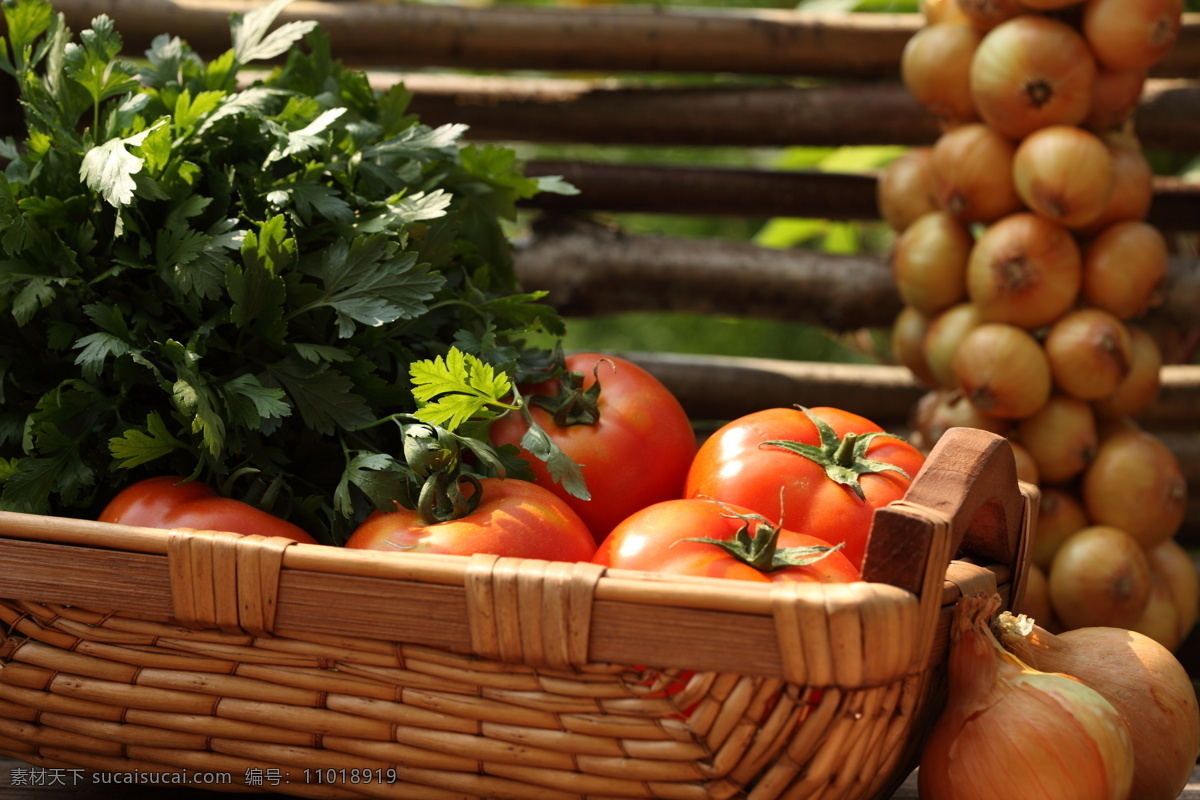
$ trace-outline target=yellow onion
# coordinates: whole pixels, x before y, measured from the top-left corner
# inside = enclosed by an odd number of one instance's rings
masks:
[[[902,232],[914,221],[925,214],[939,209],[929,170],[931,146],[913,148],[891,162],[881,171],[877,184],[877,203],[883,219],[895,231]]]
[[[1061,544],[1048,570],[1049,592],[1052,604],[1060,621],[1069,629],[1096,626],[1130,627],[1142,616],[1149,599],[1151,577],[1147,558],[1139,543],[1124,530],[1108,525],[1090,525],[1072,535]]]
[[[1095,454],[1098,444],[1094,412],[1088,403],[1063,394],[1054,394],[1035,413],[1017,423],[1016,439],[1033,460],[1042,479],[1049,483],[1064,483],[1082,473]]]
[[[930,160],[930,172],[936,196],[941,207],[964,222],[990,222],[1019,210],[1022,203],[1014,185],[1012,165],[1016,147],[1013,143],[990,127],[981,123],[967,123],[945,133],[933,144]]]
[[[915,429],[922,447],[932,447],[950,428],[959,427],[979,428],[1002,436],[1012,427],[1010,421],[997,418],[984,413],[969,402],[959,390],[935,389],[923,395],[918,400],[914,410]]]
[[[1113,394],[1132,369],[1132,349],[1131,338],[1125,325],[1113,315],[1101,309],[1084,307],[1069,311],[1051,325],[1042,342],[1048,358],[1055,383],[1068,395],[1086,401],[1100,400]]]
[[[929,386],[936,385],[936,380],[930,370],[924,355],[923,346],[926,333],[930,321],[916,309],[910,306],[904,306],[898,314],[893,324],[891,334],[891,350],[893,358],[901,365],[909,368],[917,380]]]
[[[1133,747],[1128,727],[1118,711],[1100,693],[1076,679],[1063,674],[1035,670],[1001,646],[989,626],[1000,604],[998,595],[961,597],[955,608],[950,633],[947,701],[922,751],[918,773],[918,791],[924,800],[1127,800],[1134,773]]]
[[[1092,627],[1066,631],[1056,635],[1029,620],[1003,612],[996,619],[994,630],[1003,647],[1034,669],[1071,675],[1101,695],[1115,708],[1128,727],[1134,762],[1131,798],[1138,800],[1175,800],[1185,788],[1200,753],[1200,710],[1189,674],[1168,649],[1140,633],[1111,627]]]
[[[1089,526],[1089,521],[1081,499],[1070,489],[1059,486],[1040,486],[1039,507],[1030,556],[1031,562],[1047,573],[1058,550],[1069,537]]]
[[[1030,333],[1016,326],[999,323],[984,323],[972,329],[962,340],[954,357],[953,366],[956,380],[965,397],[977,408],[987,414],[1004,419],[1017,420],[1033,415],[1050,397],[1052,381],[1049,364],[1041,345]]]
[[[967,18],[959,6],[957,0],[919,0],[919,11],[923,16],[926,24],[931,25],[942,22],[959,21],[966,21]]]
[[[1033,619],[1040,620],[1040,624],[1048,630],[1058,630],[1053,621],[1055,617],[1048,591],[1048,582],[1044,571],[1036,564],[1030,563],[1026,566],[1026,571],[1023,594],[1021,600],[1014,610],[1019,613]]]
[[[1030,133],[1018,146],[1013,159],[1014,184],[1019,195],[1031,210],[1065,227],[1079,228],[1093,222],[1106,210],[1115,182],[1115,163],[1109,147],[1096,135],[1074,125],[1051,125]]]
[[[1052,221],[1027,211],[1007,216],[988,227],[977,239],[970,256],[967,268],[967,289],[970,300],[979,306],[982,317],[987,321],[1008,323],[1032,330],[1052,323],[1075,304],[1082,282],[1082,257],[1079,246],[1069,231]]]
[[[1197,565],[1191,554],[1175,539],[1171,538],[1148,550],[1147,557],[1155,585],[1164,587],[1176,611],[1175,629],[1163,644],[1172,650],[1183,642],[1195,626],[1200,609],[1200,574],[1197,570]]]
[[[900,66],[902,82],[918,103],[937,117],[942,126],[948,128],[966,122],[978,119],[969,83],[969,67],[982,36],[976,28],[966,22],[945,22],[922,27],[908,39],[902,52]]]
[[[1159,397],[1161,389],[1161,368],[1163,364],[1163,355],[1154,337],[1145,330],[1133,325],[1126,325],[1130,341],[1130,368],[1128,373],[1112,394],[1093,403],[1098,416],[1111,418],[1136,416],[1150,408]]]
[[[1108,226],[1089,242],[1083,253],[1082,294],[1088,303],[1111,313],[1122,320],[1132,319],[1163,302],[1169,262],[1168,246],[1161,232],[1153,225],[1137,220],[1125,220]]]
[[[965,302],[957,304],[935,316],[929,323],[922,345],[924,360],[934,380],[934,385],[946,389],[957,389],[958,385],[954,372],[953,362],[961,342],[968,333],[983,322],[978,307],[971,303]]]
[[[1110,69],[1145,69],[1154,65],[1166,55],[1175,44],[1182,26],[1183,0],[1089,0],[1084,8],[1082,27],[1084,36],[1099,62]]]
[[[1131,119],[1141,98],[1148,73],[1146,69],[1113,70],[1101,67],[1098,71],[1091,106],[1083,124],[1088,127],[1100,131],[1105,131],[1122,125]]]
[[[1104,210],[1094,221],[1078,229],[1083,234],[1096,234],[1110,225],[1120,221],[1145,219],[1153,199],[1154,177],[1152,168],[1145,156],[1139,140],[1128,131],[1109,131],[1103,137],[1112,155],[1114,176],[1113,187]]]
[[[1042,482],[1041,475],[1036,461],[1033,456],[1025,446],[1010,438],[1009,443],[1014,455],[1018,480],[1037,485]]]
[[[1077,125],[1084,121],[1090,109],[1097,72],[1095,59],[1082,36],[1066,23],[1036,14],[1025,14],[1004,22],[986,34],[976,50],[970,72],[970,83],[976,108],[983,121],[1005,136],[1018,140],[1039,128],[1054,124]]]
[[[1128,532],[1144,549],[1149,550],[1174,535],[1184,519],[1188,496],[1186,479],[1174,454],[1154,433],[1123,426],[1102,439],[1096,453],[1083,476],[1080,492],[1090,519],[1099,524],[1115,526]]]
[[[983,31],[990,30],[1005,21],[1025,12],[1021,0],[958,0],[958,4],[963,13],[975,27]]]
[[[896,289],[904,303],[915,308],[926,316],[933,316],[966,298],[966,268],[974,240],[967,225],[946,212],[936,211],[924,215],[916,220],[896,239],[890,259],[890,265]]]

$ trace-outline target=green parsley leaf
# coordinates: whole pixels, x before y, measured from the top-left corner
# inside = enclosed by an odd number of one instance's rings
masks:
[[[512,383],[505,374],[496,372],[492,367],[476,357],[451,347],[444,360],[440,355],[433,359],[413,363],[410,368],[414,396],[420,405],[415,415],[421,421],[453,431],[469,420],[485,413],[489,406],[509,409],[514,408],[503,399],[512,389]]]
[[[147,416],[145,430],[133,428],[126,430],[123,435],[109,440],[109,449],[118,466],[126,469],[142,465],[166,456],[177,450],[187,450],[187,445],[172,435],[158,413],[152,413]]]

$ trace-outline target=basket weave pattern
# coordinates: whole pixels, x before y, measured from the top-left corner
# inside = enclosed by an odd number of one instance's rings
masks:
[[[936,706],[945,651],[944,611],[956,592],[994,591],[999,574],[1015,598],[1023,547],[1009,548],[1015,570],[984,569],[956,561],[946,569],[981,505],[957,498],[943,511],[906,501],[875,522],[899,535],[927,535],[929,568],[892,583],[731,585],[733,581],[674,579],[595,566],[478,556],[472,558],[330,552],[314,545],[212,532],[140,530],[40,518],[0,517],[0,752],[42,766],[103,772],[227,772],[231,784],[205,788],[269,791],[305,797],[513,798],[513,800],[884,797],[905,775]],[[1018,494],[1013,473],[993,467],[965,478],[995,509],[996,485],[1007,504],[1003,535],[1027,532],[1029,497]]]

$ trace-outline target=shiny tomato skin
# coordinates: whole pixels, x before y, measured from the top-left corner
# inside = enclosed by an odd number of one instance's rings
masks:
[[[719,546],[703,542],[684,541],[691,538],[730,540],[745,523],[732,515],[753,513],[747,509],[702,498],[663,501],[636,512],[614,528],[592,558],[592,562],[615,568],[758,582],[786,581],[832,583],[853,582],[861,579],[859,572],[840,551],[834,551],[815,563],[805,566],[789,566],[773,572],[765,573],[735,558]],[[826,542],[784,529],[780,531],[777,546],[781,548],[828,546]]]
[[[819,446],[820,436],[814,423],[798,408],[772,408],[748,414],[723,426],[703,443],[688,473],[685,497],[705,496],[751,509],[793,531],[845,546],[842,551],[856,568],[862,569],[874,509],[901,498],[924,462],[924,455],[912,445],[898,438],[876,437],[868,446],[865,457],[899,466],[909,475],[908,479],[892,470],[859,476],[865,499],[859,499],[851,489],[828,478],[822,468],[810,460],[774,446],[760,447],[761,442],[786,439]],[[831,426],[840,439],[849,433],[879,432],[883,429],[864,417],[840,409],[823,407],[808,409]]]
[[[300,527],[245,502],[220,496],[207,485],[178,476],[156,476],[130,485],[117,494],[99,515],[98,519],[103,522],[162,529],[188,529],[222,531],[289,538],[302,543],[317,544],[316,540]]]
[[[565,501],[585,522],[599,543],[616,524],[635,511],[662,500],[681,498],[687,471],[697,448],[696,437],[687,414],[676,397],[653,375],[627,359],[595,353],[579,353],[566,356],[567,367],[584,375],[584,388],[594,385],[598,371],[601,388],[598,401],[599,419],[595,424],[557,426],[551,413],[539,407],[530,408],[535,421],[580,468],[592,499],[586,501],[572,495],[551,477],[544,463],[522,448],[521,455],[529,462],[535,481]],[[527,427],[520,414],[509,414],[493,424],[490,436],[493,445],[511,444],[518,447]],[[537,385],[536,392],[553,394],[557,389],[557,380]]]
[[[474,512],[459,519],[429,524],[422,521],[416,511],[399,506],[392,512],[373,512],[350,536],[344,546],[348,548],[402,552],[465,555],[488,553],[505,557],[528,558],[558,561],[588,561],[597,547],[589,530],[575,512],[551,492],[532,482],[514,479],[485,478],[480,480],[483,496]]]

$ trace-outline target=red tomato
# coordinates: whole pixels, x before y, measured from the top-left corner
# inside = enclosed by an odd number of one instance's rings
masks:
[[[748,509],[708,499],[697,498],[663,501],[636,512],[617,526],[597,550],[592,562],[616,568],[724,578],[749,581],[850,582],[860,580],[860,573],[841,552],[823,541],[774,526]],[[789,552],[802,560],[821,557],[806,565],[789,565],[778,561]],[[745,555],[741,557],[722,545],[693,539],[705,539],[723,542]],[[820,553],[804,549],[821,548]]]
[[[222,497],[205,484],[178,476],[158,476],[137,482],[125,488],[112,499],[99,516],[99,521],[150,528],[210,530],[290,538],[299,542],[317,544],[316,540],[298,526],[244,502],[231,498]]]
[[[513,479],[484,478],[480,480],[483,496],[474,511],[458,519],[432,523],[425,523],[416,511],[398,506],[395,512],[374,512],[351,534],[344,546],[349,548],[461,555],[488,553],[502,556],[563,561],[588,561],[596,549],[590,532],[576,514],[552,493],[532,482]]]
[[[542,407],[530,407],[534,420],[572,460],[579,464],[592,499],[584,500],[573,496],[551,477],[544,463],[522,448],[522,457],[529,461],[536,482],[553,492],[579,514],[599,543],[626,516],[657,501],[681,497],[688,467],[697,450],[696,438],[687,415],[677,399],[659,380],[640,367],[622,358],[592,353],[578,353],[566,357],[567,369],[581,374],[584,391],[595,385],[598,373],[601,390],[596,400],[597,420],[589,423],[570,423]],[[518,446],[528,427],[519,414],[510,414],[493,423],[490,440],[497,446],[508,444]],[[555,396],[561,387],[557,380],[530,388],[536,393]]]
[[[791,530],[833,543],[843,543],[845,556],[861,571],[874,509],[902,497],[925,459],[922,453],[903,439],[878,435],[884,431],[870,420],[842,410],[822,407],[808,411],[825,426],[824,434],[803,409],[775,408],[752,413],[726,424],[703,443],[690,469],[685,490],[685,497],[708,497],[746,507]]]

